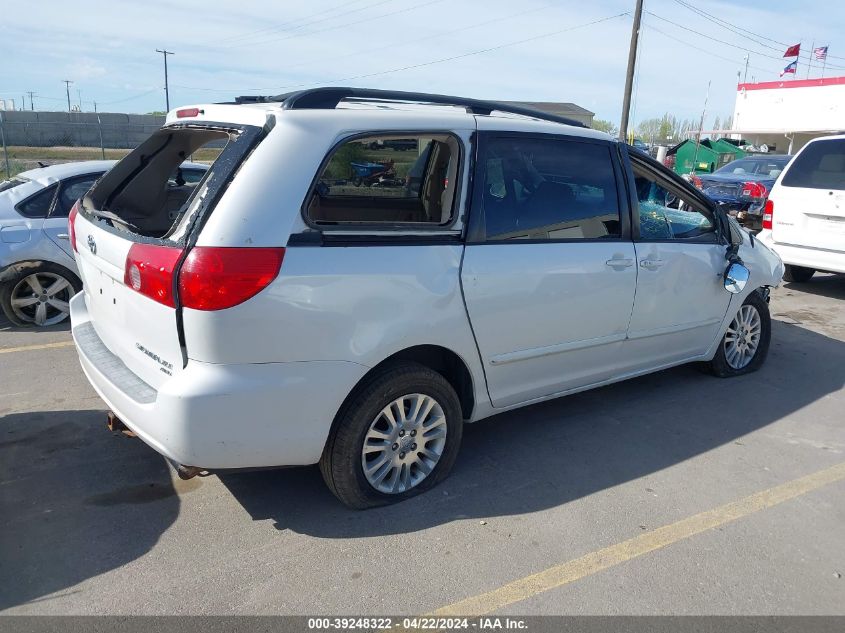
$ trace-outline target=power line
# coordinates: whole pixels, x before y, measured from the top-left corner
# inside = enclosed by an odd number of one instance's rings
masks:
[[[760,56],[780,61],[782,62],[783,56],[777,56],[755,50],[720,39],[685,26],[656,14],[650,11],[645,11],[650,15],[660,20],[668,23],[676,27],[687,31],[716,42],[750,53]],[[845,68],[828,64],[829,68]]]
[[[107,101],[98,101],[98,105],[108,105],[125,102],[143,97],[158,91],[160,88],[157,87],[138,94],[123,98],[115,100]]]
[[[258,46],[277,41],[282,41],[299,37],[308,36],[348,27],[363,23],[369,23],[387,17],[420,9],[433,4],[444,2],[446,0],[430,0],[430,1],[396,10],[391,12],[369,17],[363,19],[312,31],[305,33],[293,33],[284,37],[272,38],[254,42],[239,43],[223,48],[237,48],[247,46]],[[391,0],[383,0],[382,4]],[[378,5],[371,5],[371,8]]]
[[[461,32],[478,28],[551,8],[561,6],[557,3],[552,3],[491,19],[483,22],[478,22],[454,29],[411,40],[406,40],[368,49],[360,50],[344,54],[344,58],[355,57],[361,55],[388,49],[394,49],[399,45],[406,45],[444,37]],[[218,93],[223,92],[243,93],[258,92],[269,90],[274,90],[277,88],[251,88],[229,89],[196,87],[181,85],[174,85],[183,89]],[[285,64],[285,70],[336,60],[337,56],[330,58],[325,58],[303,62],[296,64]]]
[[[578,25],[531,37],[465,53],[429,61],[386,70],[330,80],[322,83],[335,83],[362,79],[414,69],[465,58],[476,55],[491,52],[572,31],[588,27],[630,14],[628,11],[616,14]],[[311,84],[299,84],[288,86],[281,86],[279,90],[302,87]]]
[[[294,30],[324,21],[332,19],[377,6],[393,0],[383,0],[368,6],[360,7],[354,10],[323,18],[302,24],[297,26],[292,29],[286,29],[283,27],[333,11],[336,9],[355,4],[364,0],[354,0],[351,2],[344,2],[324,10],[303,18],[299,18],[239,35],[230,36],[221,40],[223,42],[247,38],[262,33],[268,34],[275,31]]]
[[[722,56],[678,38],[671,35],[644,21],[644,25],[649,29],[681,44],[685,46],[699,51],[718,59],[729,62],[739,64],[742,62]],[[761,72],[771,72],[771,69],[768,69],[752,65],[749,65],[748,67]]]
[[[630,12],[622,12],[585,23],[526,38],[482,49],[475,50],[460,54],[396,68],[323,81],[321,84],[328,84],[362,79],[420,68],[491,52],[554,36],[606,22],[630,14]],[[304,87],[313,85],[311,82],[299,84],[268,88],[239,90],[202,88],[193,88],[212,92],[262,92],[279,91]]]
[[[678,4],[694,12],[704,18],[743,37],[747,37],[749,35],[778,44],[781,47],[787,47],[792,45],[749,30],[737,25],[733,24],[706,11],[688,3],[683,0],[673,0]],[[765,46],[774,50],[782,50],[782,48],[777,48],[756,40],[751,40],[756,43]],[[800,55],[807,61],[812,61],[812,50],[805,55]],[[828,55],[829,58],[840,59],[845,59],[845,57],[841,57]]]

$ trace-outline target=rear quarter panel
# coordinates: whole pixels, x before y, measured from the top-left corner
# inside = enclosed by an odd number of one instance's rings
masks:
[[[464,305],[459,276],[463,245],[319,246],[296,246],[287,249],[280,276],[267,288],[249,301],[229,309],[211,313],[185,309],[183,315],[188,358],[214,363],[257,363],[323,361],[348,361],[372,367],[397,352],[418,345],[439,345],[454,352],[463,359],[473,377],[476,403],[487,399],[482,370]],[[333,385],[348,391],[355,385]]]

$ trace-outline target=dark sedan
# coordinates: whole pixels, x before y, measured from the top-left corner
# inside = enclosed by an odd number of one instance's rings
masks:
[[[737,219],[742,225],[752,230],[760,230],[762,225],[762,214],[767,196],[777,178],[791,159],[792,155],[754,155],[732,161],[710,174],[692,176],[692,183]]]

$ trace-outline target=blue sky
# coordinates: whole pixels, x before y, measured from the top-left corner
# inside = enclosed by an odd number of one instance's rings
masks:
[[[25,91],[35,91],[35,109],[66,109],[64,78],[72,80],[71,100],[92,111],[95,99],[100,111],[145,112],[164,109],[162,56],[154,51],[164,47],[177,53],[169,58],[171,106],[228,99],[239,94],[273,94],[303,87],[332,84],[440,92],[503,100],[572,101],[597,113],[597,117],[619,121],[632,15],[635,0],[348,0],[222,1],[182,2],[113,0],[109,2],[41,0],[21,11],[5,12],[0,27],[0,98],[20,101]],[[831,45],[826,76],[845,75],[845,37],[839,27],[845,20],[845,3],[796,2],[747,0],[742,3],[682,0],[725,21],[771,39],[735,32],[690,10],[678,0],[646,0],[633,114],[633,122],[670,112],[681,118],[699,118],[709,80],[712,81],[707,120],[732,113],[738,72],[744,67],[745,48],[751,49],[748,79],[775,80],[785,64],[779,42]],[[808,68],[802,59],[797,77],[804,79]]]

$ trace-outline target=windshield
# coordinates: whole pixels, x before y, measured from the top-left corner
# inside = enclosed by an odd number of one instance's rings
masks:
[[[733,161],[722,167],[714,172],[721,174],[751,174],[771,177],[776,178],[789,162],[790,156],[781,156],[762,159],[741,159]]]

